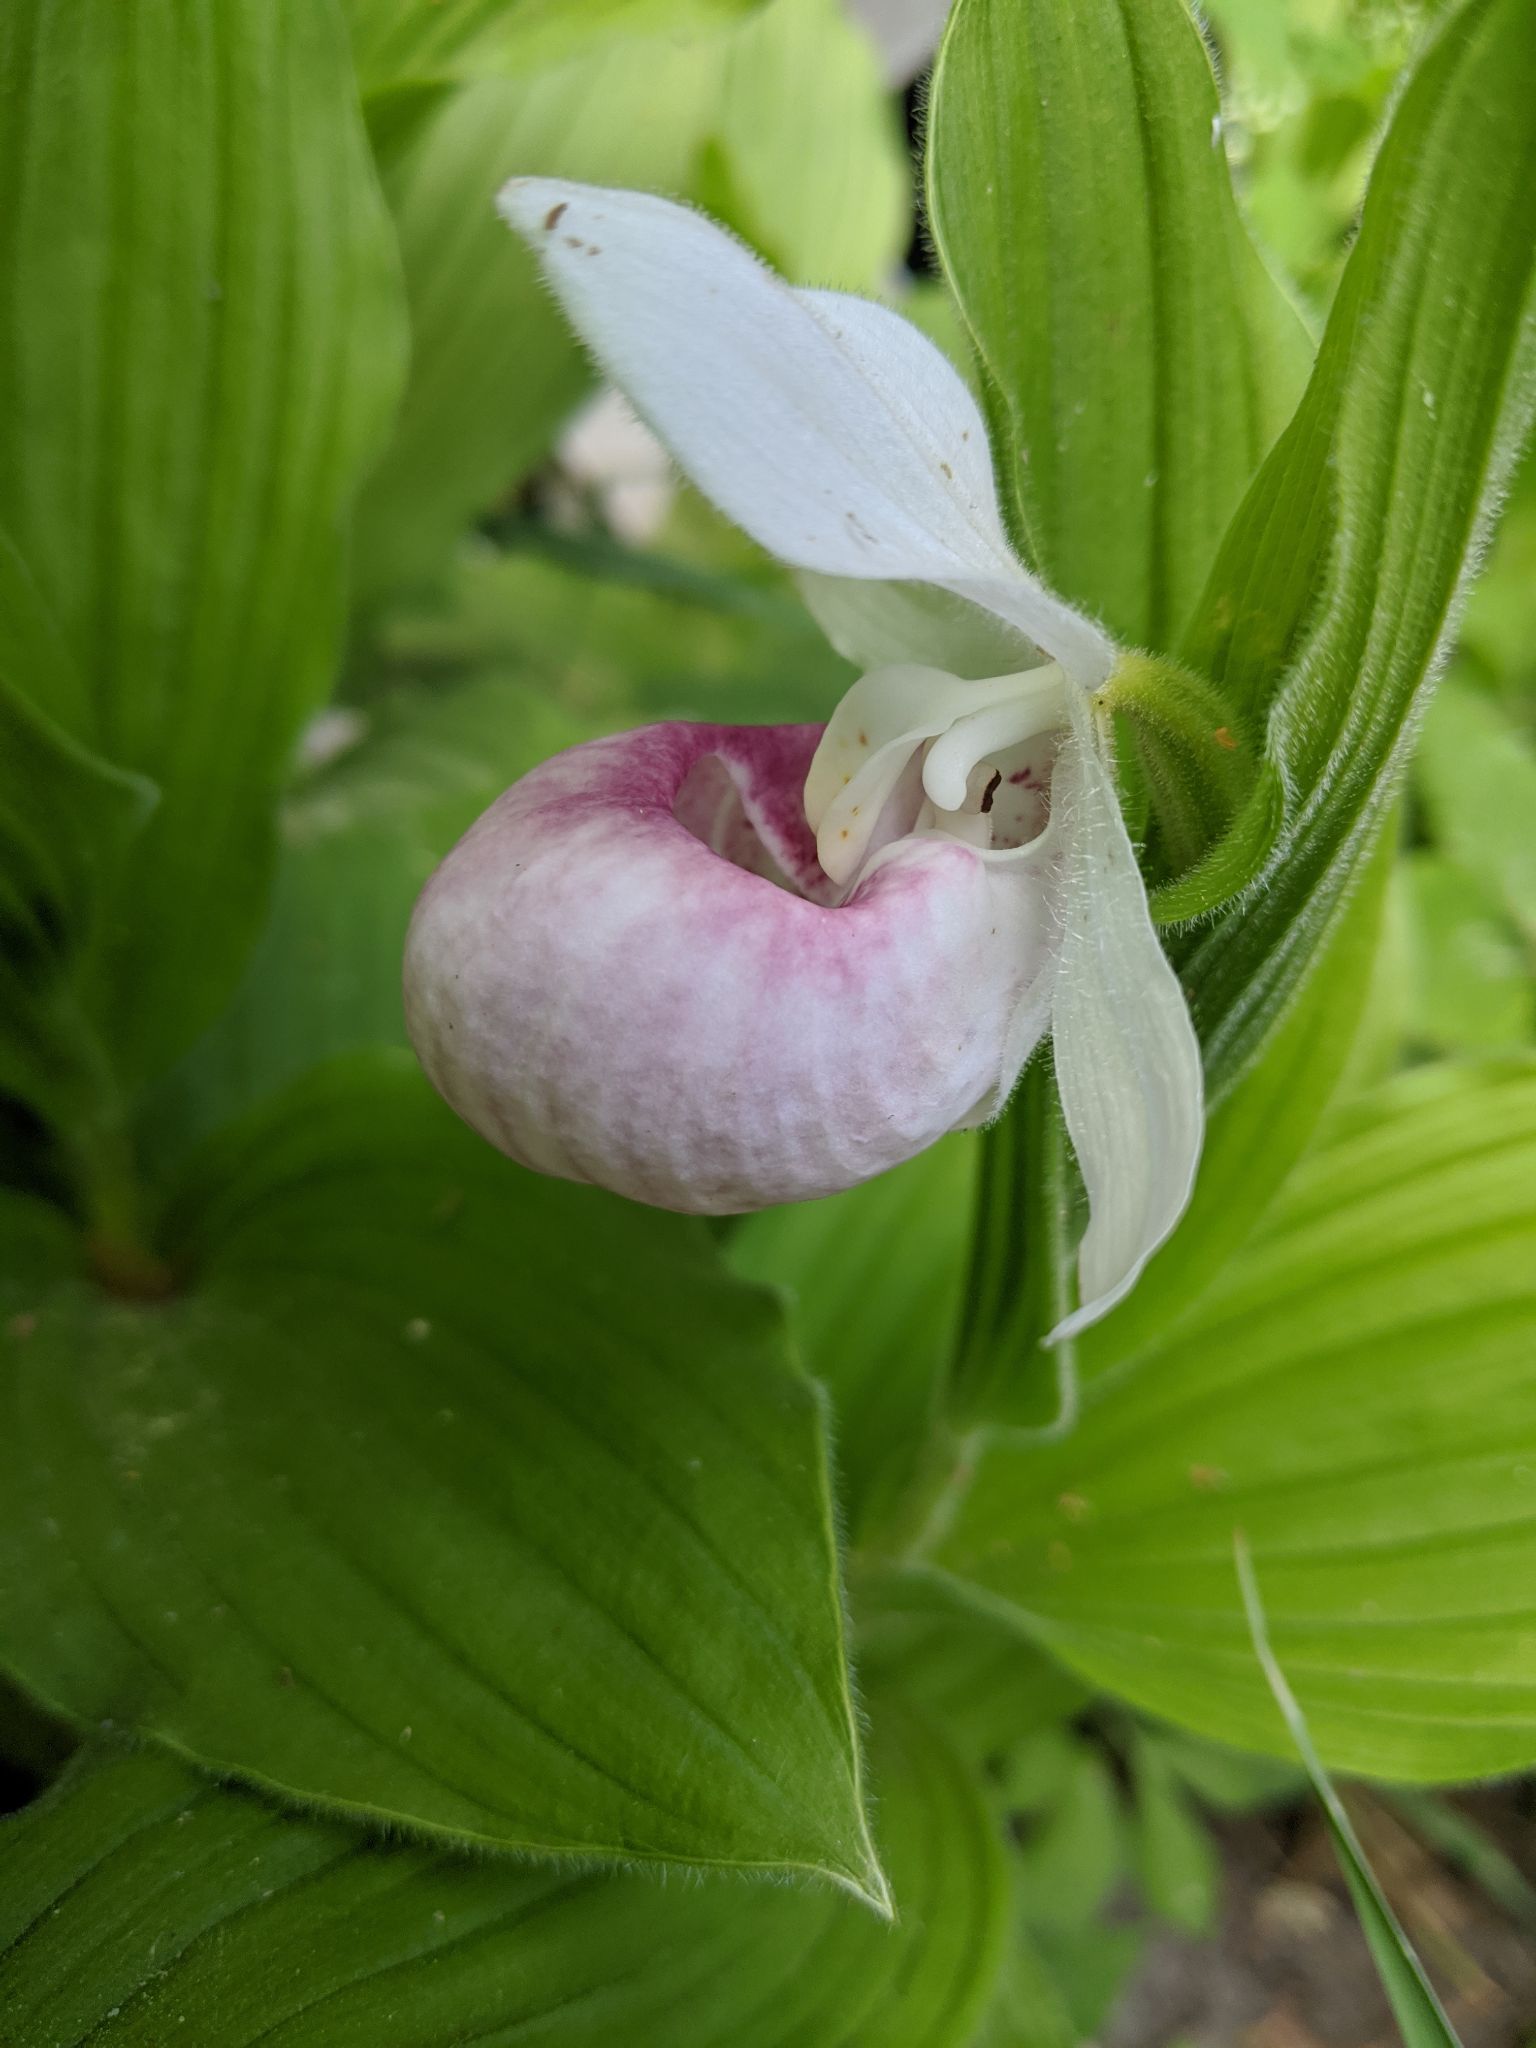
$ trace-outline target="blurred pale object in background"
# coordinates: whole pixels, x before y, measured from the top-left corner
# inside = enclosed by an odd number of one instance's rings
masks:
[[[664,525],[676,495],[676,477],[666,450],[618,390],[609,386],[596,395],[574,418],[559,443],[557,458],[562,481],[574,486],[583,498],[594,499],[609,530],[630,545],[642,546],[654,541]],[[569,509],[558,502],[550,509],[557,515]]]
[[[847,0],[852,14],[868,29],[881,54],[891,85],[905,86],[933,57],[949,7],[949,0]]]

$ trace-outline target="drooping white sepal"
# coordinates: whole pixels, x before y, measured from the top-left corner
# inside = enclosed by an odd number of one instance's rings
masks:
[[[1060,851],[1057,878],[1061,932],[1053,995],[1054,1059],[1063,1113],[1087,1191],[1091,1217],[1079,1250],[1080,1307],[1051,1333],[1053,1342],[1069,1338],[1100,1319],[1125,1295],[1181,1217],[1193,1187],[1204,1134],[1203,1079],[1199,1047],[1182,989],[1160,942],[1110,771],[1099,749],[1091,701],[1071,693],[1072,730],[1058,754],[1052,788],[1052,817]]]

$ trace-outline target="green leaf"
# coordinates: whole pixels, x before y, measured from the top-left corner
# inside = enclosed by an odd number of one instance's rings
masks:
[[[1525,1767],[1536,1759],[1536,1641],[1524,1618],[1536,1561],[1536,1426],[1528,1394],[1536,1333],[1536,1063],[1529,1060],[1467,1074],[1412,1077],[1361,1108],[1298,1171],[1254,1244],[1235,1260],[1192,1316],[1058,1446],[992,1448],[934,1559],[1089,1680],[1173,1721],[1240,1745],[1284,1754],[1287,1735],[1253,1662],[1231,1565],[1232,1530],[1241,1525],[1261,1558],[1276,1650],[1305,1699],[1320,1752],[1333,1768],[1417,1780],[1466,1777]]]
[[[130,1075],[148,1072],[186,1044],[230,991],[262,913],[274,796],[298,728],[330,680],[339,614],[343,515],[360,470],[378,442],[397,388],[403,338],[395,257],[358,114],[345,33],[330,0],[191,0],[173,11],[92,0],[17,0],[0,21],[0,92],[10,112],[0,239],[0,516],[71,656],[84,689],[50,693],[39,707],[102,760],[158,783],[163,801],[120,861],[108,935],[86,997]]]
[[[1244,1539],[1236,1544],[1236,1566],[1255,1653],[1318,1797],[1371,1954],[1407,2048],[1459,2048],[1458,2039],[1428,1977],[1374,1875],[1352,1823],[1319,1758],[1302,1711],[1272,1651],[1251,1554]]]
[[[1071,1157],[1049,1052],[1042,1052],[1031,1061],[1003,1117],[981,1136],[973,1241],[961,1323],[951,1368],[950,1401],[960,1421],[993,1420],[1051,1435],[1070,1429],[1077,1418],[1079,1375],[1077,1339],[1042,1350],[1046,1336],[1076,1304],[1076,1237],[1081,1188]]]
[[[1447,679],[1429,707],[1416,764],[1416,785],[1438,845],[1495,896],[1532,945],[1536,945],[1536,851],[1530,827],[1536,812],[1536,749],[1496,704],[1464,682]]]
[[[938,1440],[940,1382],[958,1316],[970,1228],[975,1146],[963,1135],[946,1141],[894,1171],[824,1201],[779,1207],[743,1219],[730,1238],[729,1262],[743,1277],[785,1288],[791,1301],[795,1334],[809,1369],[826,1385],[832,1399],[840,1497],[856,1544],[900,1533],[912,1511],[911,1493],[945,1454]]]
[[[1232,195],[1210,62],[1183,0],[957,0],[933,78],[928,163],[929,214],[936,242],[984,369],[1000,476],[1033,559],[1055,586],[1130,642],[1167,650],[1199,594],[1222,534],[1255,468],[1291,414],[1311,356],[1306,334],[1250,246]]]
[[[42,1700],[92,1724],[110,1720],[302,1801],[489,1846],[820,1871],[878,1901],[884,1896],[865,1827],[818,1399],[789,1361],[774,1302],[723,1273],[696,1226],[517,1170],[453,1121],[402,1054],[324,1072],[211,1153],[164,1223],[158,1247],[181,1291],[151,1305],[28,1287],[5,1331],[0,1499],[0,1640],[5,1664]]]
[[[1186,1796],[1176,1766],[1155,1737],[1139,1732],[1134,1748],[1134,1838],[1138,1877],[1149,1907],[1159,1918],[1196,1937],[1211,1932],[1219,1909],[1222,1871],[1216,1848],[1203,1821]]]
[[[1230,527],[1184,656],[1222,689],[1244,718],[1267,724],[1267,750],[1278,786],[1291,793],[1275,842],[1239,906],[1189,948],[1183,966],[1217,1092],[1251,1060],[1305,977],[1322,934],[1359,871],[1407,757],[1422,692],[1531,419],[1536,360],[1536,221],[1527,199],[1536,171],[1536,135],[1528,116],[1536,84],[1536,41],[1526,0],[1467,0],[1447,16],[1403,94],[1376,163],[1362,221],[1305,399]]]
[[[1536,989],[1532,982],[1530,955],[1494,897],[1478,879],[1435,852],[1417,848],[1400,865],[1394,880],[1400,895],[1399,917],[1405,938],[1408,984],[1403,1036],[1416,1048],[1469,1054],[1517,1049],[1536,1035]]]
[[[854,1602],[860,1669],[867,1683],[894,1688],[928,1714],[973,1767],[995,1771],[1018,1745],[1044,1729],[1057,1728],[1087,1704],[1090,1694],[1071,1672],[930,1575],[887,1568],[859,1577]]]
[[[72,979],[97,934],[118,865],[155,805],[156,791],[145,779],[118,770],[73,739],[10,682],[0,659],[0,1091],[8,1091],[61,1120],[79,1108],[81,1058],[92,1059],[74,1003]],[[0,542],[0,582],[4,577],[4,553]]]
[[[403,82],[447,80],[494,72],[523,71],[564,61],[594,42],[622,42],[624,38],[708,31],[755,9],[763,0],[584,0],[575,8],[566,0],[344,0],[362,85],[371,93]]]
[[[797,279],[875,288],[900,259],[910,227],[910,185],[872,53],[834,0],[779,0],[733,33],[690,43],[667,38],[607,48],[532,78],[484,79],[452,97],[385,174],[398,229],[411,307],[413,368],[397,431],[361,502],[355,588],[369,607],[400,583],[438,575],[456,534],[540,461],[589,385],[590,371],[527,253],[495,213],[494,193],[513,174],[535,174],[659,190],[709,203]]]
[[[874,1736],[883,1847],[898,1888],[899,1920],[890,1927],[831,1890],[718,1883],[663,1886],[642,1877],[444,1857],[422,1849],[378,1846],[334,1822],[283,1815],[249,1794],[216,1788],[161,1756],[90,1760],[0,1832],[8,1883],[0,1911],[0,1995],[13,2048],[65,2048],[109,2035],[115,2048],[160,2048],[173,2038],[234,2048],[442,2048],[447,2041],[537,2048],[676,2048],[682,2014],[689,2048],[966,2048],[998,1977],[1008,1901],[999,1840],[966,1775],[927,1726],[883,1704]]]

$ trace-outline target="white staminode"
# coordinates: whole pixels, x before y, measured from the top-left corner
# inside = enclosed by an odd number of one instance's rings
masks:
[[[986,974],[1016,992],[1017,1023],[1001,1036],[987,1109],[1000,1109],[1043,1028],[1051,1029],[1063,1111],[1089,1194],[1090,1220],[1079,1255],[1082,1305],[1057,1334],[1077,1331],[1122,1297],[1181,1215],[1194,1180],[1204,1121],[1199,1053],[1183,996],[1155,931],[1092,706],[1118,659],[1110,637],[1026,570],[1010,547],[998,508],[985,425],[965,384],[934,345],[888,308],[835,293],[790,290],[735,240],[692,211],[649,195],[522,178],[502,192],[501,211],[539,256],[550,284],[591,352],[699,488],[754,539],[804,575],[807,600],[839,648],[869,668],[835,712],[806,779],[805,806],[825,873],[855,900],[863,878],[915,843],[952,840],[1030,891],[1033,912],[1000,931]],[[1047,973],[1022,974],[1016,948],[1045,929],[1055,950]],[[997,990],[977,988],[979,1010]]]

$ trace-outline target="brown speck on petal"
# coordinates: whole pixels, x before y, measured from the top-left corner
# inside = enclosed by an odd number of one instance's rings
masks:
[[[940,467],[943,474],[948,479],[953,480],[954,473],[952,467],[946,462],[941,462]]]
[[[567,210],[567,202],[562,201],[553,206],[545,217],[544,226],[546,231],[553,231]]]

